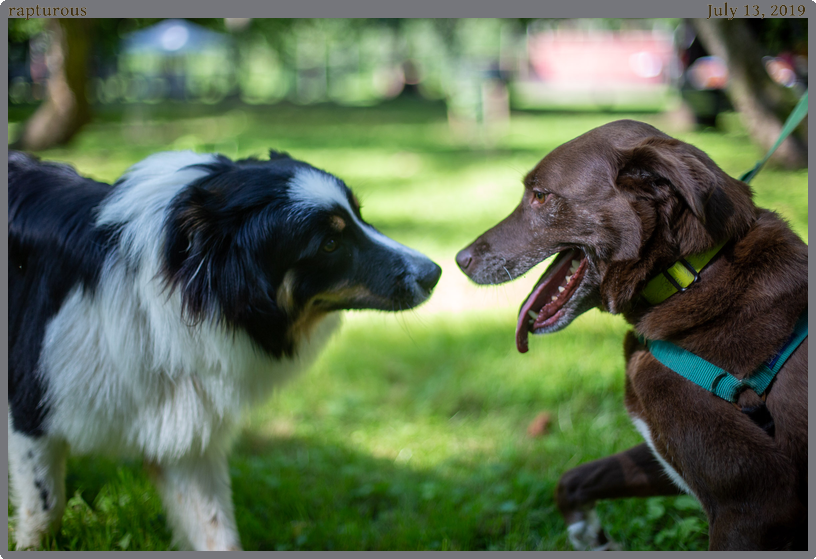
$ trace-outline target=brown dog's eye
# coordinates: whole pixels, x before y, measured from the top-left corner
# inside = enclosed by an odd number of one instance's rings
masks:
[[[548,193],[544,192],[536,191],[534,191],[534,200],[539,203],[542,204],[545,202],[548,197]]]
[[[329,253],[333,252],[338,248],[339,244],[335,239],[331,238],[325,242],[322,248],[323,252]]]

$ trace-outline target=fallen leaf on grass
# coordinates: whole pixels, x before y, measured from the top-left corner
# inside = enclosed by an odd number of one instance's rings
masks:
[[[552,419],[552,415],[548,412],[541,412],[536,416],[528,426],[527,432],[530,437],[539,437],[548,433]]]

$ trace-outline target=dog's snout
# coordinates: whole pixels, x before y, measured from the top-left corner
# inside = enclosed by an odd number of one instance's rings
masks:
[[[440,266],[429,260],[423,262],[418,275],[417,282],[421,288],[430,293],[437,284],[440,278],[442,271]]]
[[[467,247],[459,252],[456,257],[456,261],[458,265],[463,272],[467,272],[470,265],[473,259],[472,256],[471,247]]]

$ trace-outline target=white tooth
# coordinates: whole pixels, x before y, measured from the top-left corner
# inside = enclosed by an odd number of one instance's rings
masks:
[[[534,311],[530,310],[528,312],[528,316],[530,316],[533,320],[537,319],[538,315]]]
[[[552,296],[551,301],[555,301],[557,300],[557,296],[553,295],[555,296]]]
[[[561,293],[565,291],[565,288],[562,286],[558,286],[558,290],[560,294]]]
[[[571,280],[573,276],[574,275],[570,275],[566,277],[566,283],[569,283]]]
[[[572,274],[574,274],[580,266],[580,261],[576,260],[573,260],[571,265],[570,272]]]

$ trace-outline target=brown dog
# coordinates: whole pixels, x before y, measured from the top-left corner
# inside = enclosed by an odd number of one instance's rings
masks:
[[[754,206],[748,185],[728,176],[703,152],[642,122],[617,121],[590,131],[550,152],[525,178],[523,200],[509,216],[456,255],[459,266],[477,284],[496,284],[521,274],[551,255],[559,253],[521,308],[516,334],[518,351],[527,352],[527,335],[558,331],[592,307],[623,315],[634,328],[623,342],[626,361],[625,406],[647,443],[566,472],[560,481],[555,497],[575,547],[603,549],[611,546],[592,509],[598,499],[670,495],[685,491],[698,498],[709,518],[710,549],[807,549],[807,341],[798,346],[762,397],[751,390],[743,391],[734,405],[664,367],[637,338],[636,333],[650,340],[668,340],[744,380],[785,345],[798,318],[807,308],[807,247],[775,213]],[[704,252],[724,243],[689,288],[653,305],[641,293],[649,282],[680,259]]]

